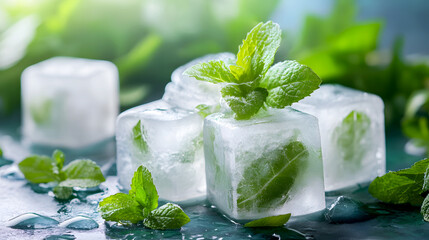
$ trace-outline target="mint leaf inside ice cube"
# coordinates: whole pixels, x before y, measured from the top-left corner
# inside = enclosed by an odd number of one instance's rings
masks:
[[[355,111],[351,111],[343,120],[340,125],[335,128],[333,135],[333,142],[337,144],[343,161],[351,163],[360,166],[363,158],[366,152],[366,145],[364,145],[364,141],[370,131],[371,120],[366,114],[361,112]]]
[[[51,117],[51,114],[53,105],[53,101],[50,99],[41,102],[37,104],[33,103],[30,107],[30,112],[33,119],[36,124],[41,125],[48,123]]]
[[[272,216],[263,218],[252,221],[245,224],[244,227],[278,227],[282,226],[288,222],[291,216],[291,214],[289,213],[287,214]]]
[[[167,229],[178,229],[189,222],[190,220],[189,218],[177,204],[167,203],[159,208],[152,211],[149,215],[142,223],[147,227],[153,229],[158,229],[162,230]]]
[[[139,120],[133,128],[132,130],[133,136],[133,142],[136,147],[143,153],[148,152],[149,149],[148,146],[146,138],[146,133],[144,129],[144,127],[141,123],[141,120]]]
[[[289,199],[289,193],[294,185],[296,178],[302,170],[306,167],[309,155],[307,148],[300,141],[292,141],[284,146],[263,154],[262,157],[254,161],[248,168],[244,170],[242,179],[239,183],[237,189],[238,196],[237,203],[238,208],[250,211],[254,209],[263,209],[266,205],[274,208],[281,205]]]

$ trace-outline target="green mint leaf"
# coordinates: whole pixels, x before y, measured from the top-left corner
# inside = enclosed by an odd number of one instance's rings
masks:
[[[98,165],[94,162],[90,160],[87,159],[75,160],[66,166],[64,168],[64,172],[67,180],[61,182],[59,186],[66,187],[80,187],[85,188],[98,186],[101,183],[105,181],[105,179]]]
[[[429,191],[429,166],[426,170],[424,177],[423,185],[422,190],[422,192],[426,192]]]
[[[166,229],[178,229],[189,222],[190,219],[177,204],[167,203],[159,208],[152,211],[146,219],[144,219],[143,224],[147,227],[153,229],[165,230]]]
[[[425,174],[429,166],[429,157],[425,159],[421,160],[412,165],[410,168],[401,170],[396,172],[399,175],[407,177],[412,180],[416,182],[422,189],[423,187]],[[423,191],[424,190],[420,191],[423,192]]]
[[[216,84],[225,82],[228,83],[236,82],[236,80],[228,68],[227,64],[221,60],[214,60],[206,62],[197,64],[187,69],[183,74],[192,77],[196,78],[198,80],[204,81]]]
[[[63,167],[65,159],[65,157],[63,152],[59,150],[56,150],[53,152],[52,159],[56,160],[55,161],[59,171],[61,171]]]
[[[143,153],[148,152],[149,148],[148,147],[145,130],[144,129],[143,125],[141,124],[141,120],[139,120],[132,130],[133,134],[133,142],[136,147]]]
[[[332,137],[332,142],[337,144],[338,147],[341,154],[341,159],[346,163],[353,163],[353,166],[360,166],[363,158],[366,152],[367,146],[362,145],[363,141],[366,137],[370,130],[371,121],[369,117],[364,113],[356,111],[352,111],[344,118],[340,125],[335,128]]]
[[[422,204],[421,209],[421,214],[422,214],[425,221],[429,222],[429,195],[427,195]]]
[[[133,197],[142,207],[147,209],[150,211],[154,209],[158,206],[158,194],[155,185],[153,184],[153,180],[151,174],[148,169],[141,165],[134,174],[131,185],[131,189],[128,194]]]
[[[0,157],[4,156],[3,155],[3,152],[0,146]]]
[[[424,198],[420,195],[422,186],[413,180],[405,176],[401,176],[394,172],[390,172],[377,178],[371,182],[368,190],[371,195],[376,198],[383,202],[387,203],[396,204],[403,204],[408,203],[415,206],[420,206]]]
[[[222,88],[221,92],[223,97],[228,104],[235,113],[235,119],[248,119],[252,116],[258,112],[263,105],[268,94],[267,90],[263,88],[256,88],[252,90],[246,89],[250,87],[244,85],[230,84]]]
[[[209,106],[205,104],[201,104],[195,107],[198,112],[198,113],[202,118],[206,118],[209,115],[220,110],[220,105],[213,106]]]
[[[73,192],[73,189],[69,187],[56,186],[55,188],[54,186],[53,193],[54,193],[56,198],[63,200],[67,200],[68,199],[72,196]]]
[[[127,222],[136,223],[144,220],[143,212],[141,207],[137,201],[131,196],[127,194],[123,193],[118,193],[108,197],[104,199],[99,203],[98,210],[101,214],[102,218],[108,221],[113,221],[125,223]]]
[[[283,108],[308,96],[319,87],[321,80],[310,68],[295,61],[285,61],[276,64],[267,71],[259,86],[266,88],[269,93],[267,99],[267,105],[276,108]]]
[[[252,221],[245,224],[244,227],[278,227],[282,226],[287,223],[291,216],[290,212],[289,214],[285,214],[281,215],[267,217]]]
[[[25,159],[18,164],[19,169],[24,175],[27,180],[33,183],[45,183],[52,182],[60,180],[59,176],[54,172],[57,171],[56,163],[49,157],[45,156],[40,156],[34,155],[36,156],[31,156]]]
[[[48,123],[51,117],[51,115],[53,104],[53,100],[49,99],[42,102],[37,105],[34,104],[30,106],[30,112],[32,117],[34,121],[37,125],[43,125]]]
[[[238,209],[251,211],[255,208],[263,209],[267,206],[273,207],[280,206],[289,199],[289,192],[292,188],[297,177],[300,171],[306,167],[309,155],[307,148],[300,141],[292,141],[283,147],[270,152],[264,153],[262,157],[254,161],[243,173],[243,178],[239,183],[237,189],[238,196],[237,203]]]
[[[274,61],[274,57],[277,50],[280,45],[281,37],[281,31],[279,25],[270,21],[265,23],[260,23],[251,30],[247,35],[241,46],[239,47],[239,51],[237,55],[237,60],[235,65],[231,65],[230,68],[231,72],[240,83],[258,81],[267,71]]]

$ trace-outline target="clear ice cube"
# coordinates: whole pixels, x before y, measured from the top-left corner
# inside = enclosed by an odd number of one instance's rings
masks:
[[[160,198],[168,201],[181,202],[199,198],[205,196],[206,190],[202,136],[203,119],[198,113],[173,106],[161,100],[130,109],[119,115],[117,122],[117,166],[120,185],[129,190],[133,173],[141,165],[147,167],[152,174]]]
[[[319,121],[324,168],[325,180],[325,191],[331,191],[366,183],[385,173],[385,143],[384,120],[384,104],[380,97],[371,94],[337,85],[323,85],[308,97],[292,105],[296,109],[308,113],[317,117]]]
[[[23,134],[25,140],[36,144],[74,148],[78,148],[94,144],[114,135],[116,117],[118,113],[119,103],[118,90],[119,92],[118,73],[116,67],[112,63],[105,61],[63,57],[56,57],[28,67],[22,74]]]
[[[206,165],[207,187],[208,200],[222,212],[232,218],[237,220],[254,219],[276,215],[290,213],[294,216],[307,214],[321,210],[325,208],[325,201],[320,141],[317,119],[310,115],[295,110],[291,108],[283,109],[269,109],[248,120],[236,120],[228,113],[216,113],[206,117],[204,125],[204,146]]]
[[[201,104],[212,106],[219,104],[220,96],[220,87],[214,84],[197,80],[194,78],[183,75],[183,72],[188,68],[198,63],[205,62],[212,60],[221,60],[228,61],[228,59],[234,59],[235,55],[231,53],[221,53],[217,54],[210,54],[194,60],[176,69],[171,75],[172,82],[168,83],[165,89],[165,92],[162,99],[171,104],[185,109],[192,110],[197,106]]]

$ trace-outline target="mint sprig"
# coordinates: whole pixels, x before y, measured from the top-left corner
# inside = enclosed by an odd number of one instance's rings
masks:
[[[236,119],[247,119],[255,114],[265,105],[275,108],[283,108],[306,97],[319,87],[321,80],[309,67],[302,65],[295,61],[287,61],[281,62],[271,67],[274,60],[275,54],[280,45],[281,37],[281,31],[278,24],[269,21],[265,23],[260,23],[249,32],[239,49],[235,63],[225,62],[221,60],[216,60],[197,64],[187,69],[183,74],[200,80],[223,85],[221,92],[224,99],[235,114]]]
[[[252,221],[245,224],[244,227],[280,227],[282,226],[288,222],[291,216],[291,214],[289,213],[287,214],[272,216],[263,218]]]
[[[54,182],[58,184],[53,190],[56,198],[64,200],[70,198],[73,193],[73,187],[87,188],[94,187],[105,181],[105,179],[98,165],[93,161],[86,159],[82,159],[74,160],[64,167],[65,156],[62,151],[56,150],[53,153],[52,157],[35,155],[25,159],[18,164],[20,170],[28,181],[37,184]]]
[[[158,194],[150,172],[144,166],[140,166],[134,174],[131,185],[131,189],[128,194],[120,193],[110,196],[102,200],[99,204],[98,210],[101,214],[102,218],[108,221],[113,221],[125,224],[130,223],[134,224],[143,221],[144,226],[153,229],[165,230],[166,229],[178,229],[189,222],[189,218],[177,204],[168,203],[158,208]]]
[[[428,193],[429,175],[429,158],[427,158],[417,162],[409,168],[394,172],[390,172],[380,177],[377,177],[370,185],[368,190],[371,195],[383,202],[393,204],[409,204],[415,206],[421,206],[421,212],[425,221],[429,221],[429,197]]]

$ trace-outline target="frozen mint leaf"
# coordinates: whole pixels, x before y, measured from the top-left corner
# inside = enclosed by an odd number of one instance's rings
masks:
[[[65,159],[64,153],[63,152],[59,150],[55,150],[53,153],[52,157],[55,161],[59,171],[61,171],[63,167]]]
[[[420,206],[424,198],[420,195],[422,186],[413,180],[405,176],[401,176],[394,172],[390,172],[377,178],[371,182],[368,190],[371,195],[376,198],[383,202],[387,203],[396,204],[403,204],[408,203],[415,206]]]
[[[131,185],[131,189],[128,194],[133,197],[141,206],[149,211],[155,209],[158,205],[158,194],[155,185],[153,184],[153,180],[151,174],[148,169],[141,165],[134,174]]]
[[[36,124],[39,125],[47,124],[49,121],[51,117],[52,107],[53,107],[52,100],[49,99],[42,102],[37,105],[34,104],[30,106],[30,112],[33,119]]]
[[[221,60],[214,60],[206,62],[197,64],[187,69],[183,74],[192,77],[196,78],[198,80],[205,81],[216,84],[225,82],[228,83],[236,82],[236,80],[228,68],[227,64]]]
[[[306,167],[309,155],[307,148],[300,141],[292,141],[284,146],[273,151],[264,153],[261,158],[254,161],[248,168],[244,170],[242,180],[239,182],[237,190],[238,196],[237,205],[240,210],[252,211],[254,209],[262,209],[269,206],[274,208],[283,204],[289,199],[289,191],[291,190],[300,171]]]
[[[277,50],[280,45],[281,37],[281,31],[279,25],[270,21],[264,23],[260,23],[256,26],[247,34],[246,38],[243,42],[238,51],[236,64],[230,66],[231,72],[238,81],[240,83],[258,81],[267,71],[272,64]]]
[[[422,214],[425,221],[429,222],[429,195],[427,195],[422,204],[421,209],[421,214]]]
[[[424,177],[424,179],[422,191],[425,192],[429,191],[429,166],[426,170]]]
[[[282,226],[287,223],[291,216],[290,212],[289,214],[285,214],[281,215],[267,217],[259,219],[249,222],[244,225],[244,227],[278,227]]]
[[[144,219],[143,224],[147,227],[153,229],[165,230],[166,229],[178,229],[189,222],[190,220],[189,218],[177,204],[168,203],[153,211],[152,211],[146,219]]]
[[[195,107],[198,112],[199,115],[203,118],[204,118],[211,114],[220,110],[220,105],[213,106],[209,106],[205,104],[201,104]]]
[[[102,218],[108,221],[113,221],[125,223],[127,222],[136,223],[142,221],[144,218],[142,209],[138,202],[131,196],[127,194],[123,193],[118,193],[108,197],[104,199],[99,203],[98,210],[101,214]]]
[[[81,159],[79,160],[75,160],[66,166],[64,168],[64,172],[67,180],[61,182],[59,186],[66,187],[79,187],[83,188],[94,187],[105,181],[105,179],[99,167],[96,163],[91,160],[85,159]]]
[[[295,61],[285,61],[276,64],[267,71],[259,86],[266,88],[269,93],[267,99],[267,105],[276,108],[283,108],[308,96],[319,87],[321,80],[310,68]]]
[[[73,193],[73,189],[71,187],[67,187],[58,186],[54,187],[53,192],[54,193],[56,198],[63,200],[69,199],[72,195]]]
[[[33,183],[45,183],[52,182],[60,180],[59,176],[55,173],[57,167],[55,162],[50,157],[44,156],[38,156],[37,155],[26,158],[18,164],[19,169],[24,175],[27,180]]]
[[[352,111],[343,119],[339,126],[335,127],[332,137],[332,142],[338,146],[340,152],[341,158],[344,162],[353,163],[354,166],[360,166],[363,158],[366,152],[367,147],[364,140],[367,136],[370,130],[371,121],[369,117],[364,113],[356,111]]]
[[[136,147],[143,153],[148,152],[148,146],[146,137],[146,133],[142,124],[141,125],[141,120],[139,120],[132,130],[133,134],[133,142]]]
[[[267,90],[263,88],[256,88],[252,90],[247,90],[248,86],[242,85],[230,84],[222,88],[221,92],[223,97],[228,104],[236,115],[235,116],[236,119],[248,119],[252,116],[258,112],[263,105],[268,94]]]

